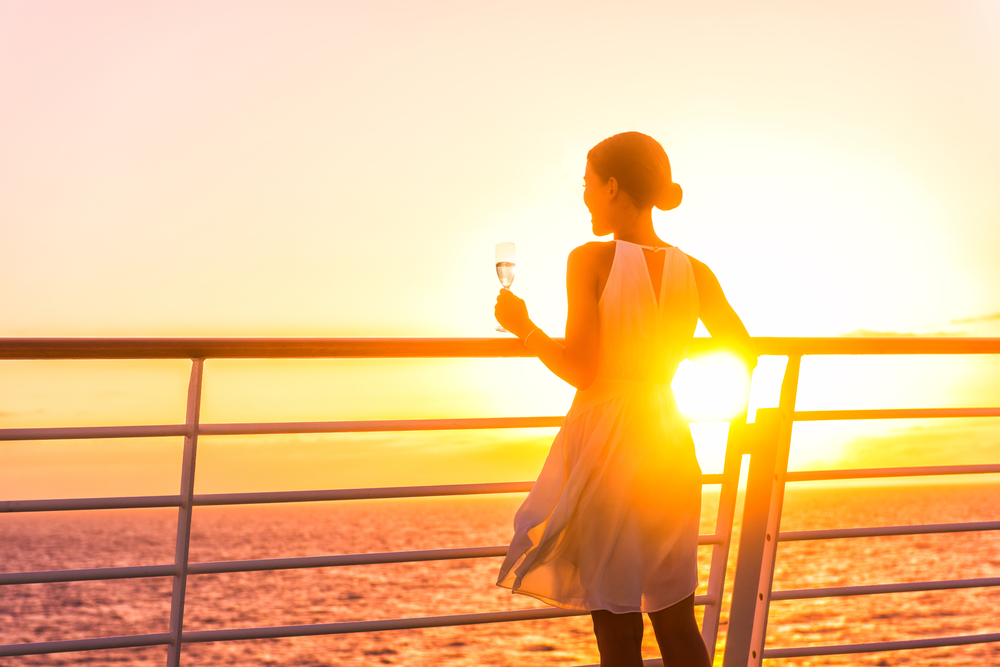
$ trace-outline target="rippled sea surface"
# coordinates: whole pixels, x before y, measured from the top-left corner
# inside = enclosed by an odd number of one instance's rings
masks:
[[[494,586],[498,558],[197,576],[190,577],[184,628],[193,630],[394,618],[530,608],[544,605]],[[513,514],[523,495],[489,497],[329,503],[196,509],[192,534],[191,561],[210,561],[507,544]],[[186,645],[183,663],[188,665],[299,666],[366,665],[578,665],[598,661],[588,617],[452,628]],[[1000,587],[771,603],[769,647],[837,644],[1000,632]],[[781,544],[776,572],[775,590],[909,581],[1000,577],[1000,536],[996,531]],[[173,562],[176,509],[0,515],[0,570],[13,571],[161,564]],[[167,629],[171,581],[167,577],[116,581],[0,586],[0,644],[159,632]],[[858,488],[789,488],[785,503],[783,530],[996,520],[1000,514],[1000,491],[995,484],[882,486]],[[1000,643],[959,647],[768,661],[776,665],[1000,665]],[[154,647],[0,659],[1,665],[164,665],[166,648]],[[717,497],[705,492],[702,533],[713,532]],[[644,647],[646,657],[659,657],[648,626]],[[703,594],[711,549],[700,551]]]

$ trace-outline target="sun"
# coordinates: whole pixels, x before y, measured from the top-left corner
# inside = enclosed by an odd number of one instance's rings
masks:
[[[700,358],[695,362],[684,360],[679,366],[672,383],[672,387],[680,412],[689,419],[700,421],[728,421],[741,413],[746,407],[749,390],[750,378],[745,366],[733,354],[717,353]]]

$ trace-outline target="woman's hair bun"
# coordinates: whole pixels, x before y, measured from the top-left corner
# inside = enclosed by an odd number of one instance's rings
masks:
[[[662,210],[670,210],[680,205],[683,193],[680,186],[673,182],[669,160],[662,146],[650,136],[637,132],[625,132],[606,138],[590,150],[587,157],[592,169],[606,181],[612,177],[616,179],[621,190],[627,193],[638,207],[655,206]]]
[[[674,182],[670,181],[664,187],[654,204],[658,209],[666,211],[674,209],[681,203],[683,195],[683,191],[680,185]]]

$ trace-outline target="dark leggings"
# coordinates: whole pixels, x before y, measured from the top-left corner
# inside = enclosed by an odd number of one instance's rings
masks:
[[[710,667],[708,653],[699,631],[694,612],[694,594],[669,608],[647,614],[651,622],[665,667]],[[642,666],[641,645],[643,634],[643,622],[641,612],[617,614],[604,610],[591,611],[596,638],[601,657],[601,667],[638,667]]]

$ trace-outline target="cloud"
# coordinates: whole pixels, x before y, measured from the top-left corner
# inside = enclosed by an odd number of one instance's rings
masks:
[[[977,420],[949,420],[899,429],[884,435],[858,437],[844,443],[839,456],[826,463],[845,468],[945,465],[961,465],[995,463],[1000,457],[1000,427],[995,420],[985,419]]]
[[[918,336],[937,337],[958,337],[970,335],[967,331],[934,331],[922,332],[898,331],[888,331],[864,329],[858,329],[850,332],[841,334],[842,337],[914,337]],[[972,324],[977,324],[991,322],[1000,322],[1000,312],[991,314],[951,320],[949,325]]]
[[[917,336],[940,337],[952,337],[965,335],[964,332],[950,332],[940,331],[920,333],[910,332],[886,331],[880,331],[864,329],[860,329],[847,333],[841,334],[842,337],[913,337]]]
[[[1000,320],[1000,311],[994,314],[951,320],[950,324],[960,324],[984,322],[998,320]]]
[[[30,410],[0,411],[0,421],[16,418],[22,418],[35,415],[46,414],[49,410],[42,408],[36,408]]]

